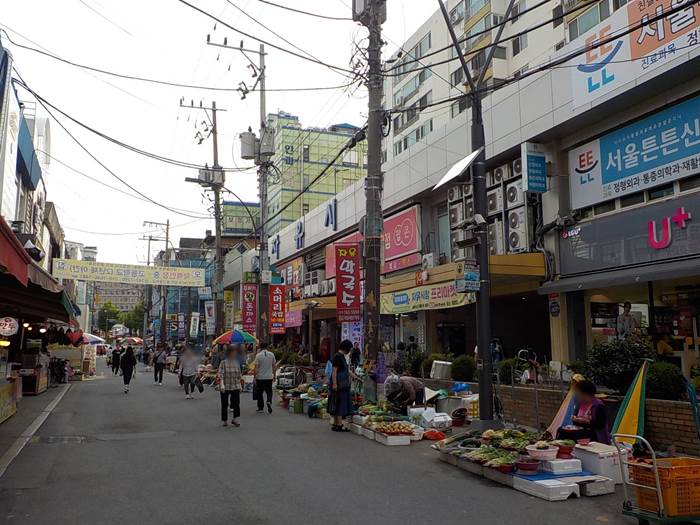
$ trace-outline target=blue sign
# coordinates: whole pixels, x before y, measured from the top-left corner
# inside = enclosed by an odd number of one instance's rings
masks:
[[[333,198],[330,202],[327,203],[324,227],[333,229],[331,230],[336,232],[338,227],[337,220],[337,199]]]
[[[297,222],[295,228],[295,237],[294,235],[296,249],[298,250],[303,249],[304,245],[304,224],[303,219]]]
[[[529,152],[526,159],[527,165],[526,191],[540,193],[545,193],[547,190],[547,167],[546,156]]]

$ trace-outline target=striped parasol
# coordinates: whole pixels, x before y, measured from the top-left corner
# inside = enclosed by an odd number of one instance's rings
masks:
[[[259,341],[251,334],[245,331],[241,330],[234,329],[226,332],[218,337],[212,342],[215,344],[231,344],[254,343]]]

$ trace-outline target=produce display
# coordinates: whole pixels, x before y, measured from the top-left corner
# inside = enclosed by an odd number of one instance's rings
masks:
[[[375,426],[374,431],[389,435],[412,435],[414,429],[412,424],[404,422],[393,422],[389,423],[381,423]]]

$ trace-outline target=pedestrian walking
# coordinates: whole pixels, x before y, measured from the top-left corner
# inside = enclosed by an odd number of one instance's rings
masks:
[[[340,432],[350,431],[343,426],[343,419],[352,413],[350,373],[346,358],[353,348],[352,342],[348,340],[343,340],[339,346],[339,352],[333,357],[332,362],[333,366],[331,376],[328,404],[328,413],[334,416],[334,423],[331,428],[333,431]]]
[[[276,363],[275,355],[267,349],[267,343],[261,342],[259,350],[255,358],[255,364],[254,371],[257,406],[257,412],[263,412],[263,392],[265,393],[266,399],[266,404],[268,413],[272,414],[272,386],[275,375]]]
[[[195,380],[198,370],[199,360],[190,347],[186,346],[180,361],[180,373],[185,391],[186,399],[192,399],[191,393],[193,393],[195,388]]]
[[[165,346],[160,346],[153,357],[154,377],[154,384],[162,386],[163,378],[163,372],[165,368],[167,359],[167,352]]]
[[[237,355],[238,349],[233,346],[229,346],[226,351],[225,359],[220,364],[218,370],[220,398],[221,402],[221,420],[224,427],[228,426],[228,416],[229,404],[233,411],[233,416],[231,424],[236,427],[240,426],[238,419],[240,416],[240,392],[243,385],[243,381]]]
[[[112,367],[113,375],[117,375],[119,371],[120,367],[120,362],[121,350],[118,346],[113,350],[112,355],[111,365]]]
[[[135,370],[137,362],[132,346],[128,346],[123,356],[121,356],[120,363],[120,367],[123,373],[124,391],[125,395],[129,393],[129,388],[131,380],[135,375]]]

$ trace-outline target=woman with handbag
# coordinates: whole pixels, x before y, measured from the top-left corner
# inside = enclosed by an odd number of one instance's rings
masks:
[[[334,418],[334,423],[331,428],[332,431],[339,432],[345,432],[350,431],[343,426],[343,419],[352,413],[350,371],[347,362],[346,357],[351,351],[353,347],[352,341],[344,340],[339,344],[339,351],[332,359],[332,368],[328,404],[328,411]]]
[[[194,392],[195,386],[195,380],[198,372],[199,360],[190,347],[186,347],[183,353],[180,363],[180,367],[181,383],[184,387],[185,391],[186,399],[192,399],[191,393]]]

